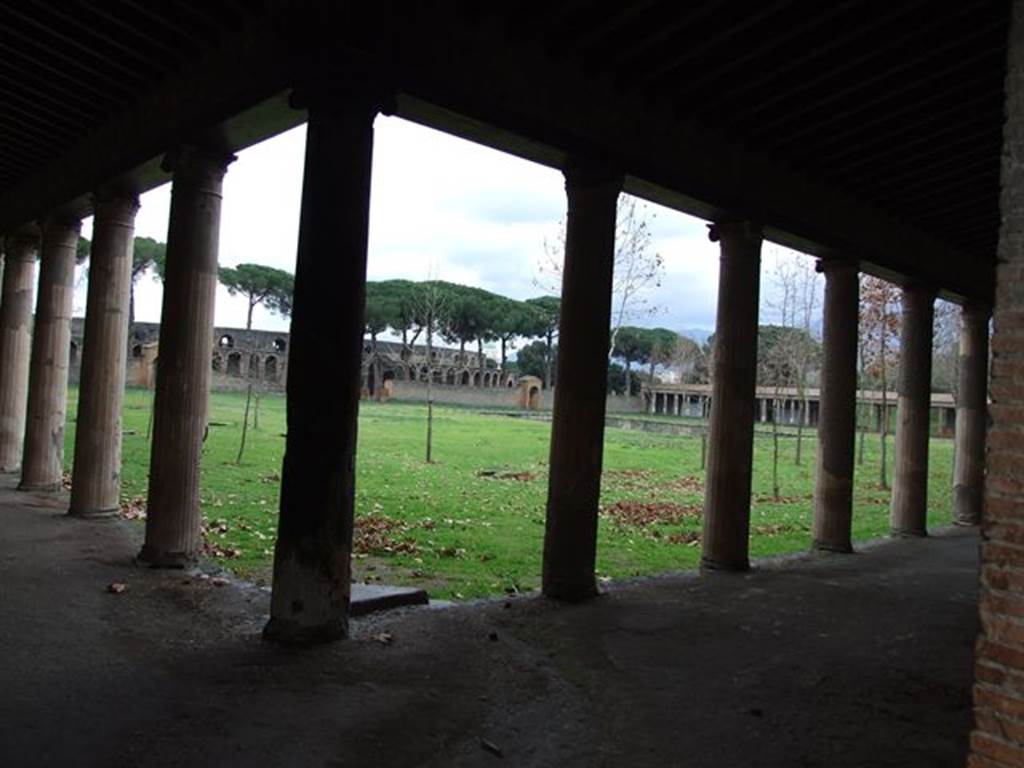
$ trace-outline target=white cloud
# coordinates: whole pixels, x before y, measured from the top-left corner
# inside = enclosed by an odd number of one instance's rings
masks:
[[[376,122],[368,265],[369,279],[433,277],[478,286],[519,299],[543,293],[536,280],[545,237],[552,238],[565,211],[563,178],[558,171],[395,118],[380,117]],[[252,261],[294,271],[306,127],[302,126],[241,152],[225,176],[219,260],[226,265]],[[643,322],[680,330],[713,328],[718,276],[718,246],[708,241],[704,222],[660,206],[647,205],[655,248],[664,258],[665,274],[660,287],[652,291],[651,300],[663,310]],[[144,194],[136,224],[136,234],[166,240],[170,203],[169,184]],[[162,289],[148,274],[137,284],[136,313],[139,320],[159,321]],[[245,324],[245,301],[218,290],[216,322],[223,327]],[[257,309],[255,325],[269,329],[287,329],[287,321]],[[76,297],[76,311],[85,310],[84,282]],[[91,234],[91,222],[87,222],[82,233]]]

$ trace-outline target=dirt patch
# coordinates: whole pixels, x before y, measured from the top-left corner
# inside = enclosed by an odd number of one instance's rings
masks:
[[[701,534],[698,532],[682,532],[680,533],[673,534],[667,537],[668,542],[674,544],[680,544],[690,546],[698,546],[701,541]]]
[[[689,476],[683,476],[657,486],[660,488],[680,492],[692,493],[703,495],[704,491],[704,483],[700,478]]]
[[[146,499],[141,496],[136,496],[128,500],[123,501],[120,505],[120,514],[123,518],[131,520],[142,519],[146,519],[146,510],[147,506]]]
[[[754,503],[777,504],[795,504],[814,499],[812,494],[808,494],[797,496],[780,496],[777,498],[769,494],[765,494],[754,497]]]
[[[702,513],[702,508],[696,505],[682,505],[665,502],[618,501],[609,506],[604,508],[603,512],[610,517],[619,525],[642,527],[650,525],[670,525],[677,524],[687,517],[699,517]]]
[[[781,523],[777,524],[768,524],[753,526],[752,533],[758,535],[768,535],[768,536],[786,533],[797,532],[808,532],[811,528],[804,524]]]
[[[477,477],[484,477],[499,480],[509,480],[525,482],[533,481],[538,477],[537,473],[528,471],[510,472],[501,472],[494,470],[482,470],[477,473]]]
[[[399,538],[399,535],[409,532],[409,526],[404,522],[378,515],[369,515],[356,518],[353,539],[353,552],[360,554],[385,555],[400,554],[416,554],[419,550],[417,543],[408,537]]]

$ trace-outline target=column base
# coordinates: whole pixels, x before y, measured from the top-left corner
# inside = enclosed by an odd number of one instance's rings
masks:
[[[121,508],[115,507],[114,508],[92,509],[81,509],[69,508],[67,515],[73,517],[84,519],[108,519],[118,516]]]
[[[816,551],[840,554],[853,554],[854,550],[851,544],[837,544],[825,541],[816,540],[812,542],[812,550]]]
[[[62,489],[62,481],[56,481],[58,482],[46,483],[19,483],[16,490],[24,492],[55,492]]]
[[[265,626],[262,633],[262,637],[265,641],[294,646],[305,646],[318,645],[345,639],[347,635],[347,621],[343,619],[329,621],[319,625],[312,626],[293,621],[272,617]]]
[[[893,538],[924,538],[928,536],[927,531],[923,529],[902,529],[892,528],[889,535]]]
[[[579,582],[556,581],[543,584],[542,594],[550,599],[571,603],[580,603],[597,597],[601,594],[597,587],[596,580],[592,579]]]
[[[742,573],[750,570],[750,564],[748,558],[741,561],[729,562],[716,560],[706,557],[702,557],[700,566],[702,571],[729,572]]]
[[[140,563],[154,568],[177,569],[189,568],[198,562],[198,558],[183,552],[167,552],[161,551],[149,545],[144,545],[136,559]]]

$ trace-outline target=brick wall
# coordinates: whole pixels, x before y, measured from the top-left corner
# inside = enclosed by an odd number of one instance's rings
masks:
[[[971,736],[970,767],[983,768],[1024,765],[1024,374],[1024,165],[1024,0],[1014,0],[1007,82],[1007,122],[1004,128],[1001,205],[1002,217],[992,351],[990,426],[988,435],[986,493],[983,529],[980,612],[983,631],[977,642],[974,692],[975,728]]]

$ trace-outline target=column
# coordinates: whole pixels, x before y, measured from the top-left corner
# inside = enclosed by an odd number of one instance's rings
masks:
[[[976,525],[982,521],[987,413],[989,320],[990,311],[988,306],[978,303],[969,303],[962,308],[959,356],[959,383],[956,407],[954,489],[954,522],[961,525]]]
[[[767,423],[767,398],[762,398],[759,400],[760,410],[760,423]]]
[[[616,206],[623,180],[621,173],[573,162],[565,171],[568,205],[560,319],[559,367],[564,371],[573,371],[575,375],[562,377],[555,392],[549,464],[550,468],[543,563],[543,591],[546,596],[569,601],[583,600],[596,594],[595,568],[600,482],[602,469],[606,387],[616,222]]]
[[[165,157],[164,166],[173,176],[157,366],[145,541],[138,559],[158,567],[182,567],[196,560],[201,549],[199,490],[201,448],[205,433],[211,370],[222,179],[233,157],[192,147],[182,147]]]
[[[748,544],[752,470],[755,384],[756,374],[761,228],[749,222],[714,223],[710,231],[711,240],[721,242],[720,273],[716,322],[703,529],[702,566],[709,569],[745,570],[749,567]]]
[[[818,269],[825,274],[825,290],[823,316],[823,352],[818,424],[819,444],[814,502],[813,545],[815,549],[838,552],[852,552],[851,535],[855,442],[859,290],[858,267],[856,260],[819,260]]]
[[[893,536],[926,536],[928,451],[933,331],[933,306],[936,293],[934,289],[919,285],[907,285],[903,291],[895,449],[891,511],[891,527]]]
[[[63,451],[71,335],[70,325],[74,290],[74,274],[80,222],[57,216],[48,218],[42,228],[41,258],[30,366],[23,459],[19,489],[27,491],[52,491],[61,488],[63,472]]]
[[[35,225],[22,229],[7,237],[4,243],[5,259],[0,307],[0,473],[20,471],[24,437],[32,330],[32,296],[36,270],[35,265],[39,236]]]
[[[129,325],[129,308],[133,254],[134,221],[139,202],[134,194],[108,193],[98,194],[94,201],[93,240],[89,266],[88,289],[76,427],[72,486],[69,513],[80,516],[97,516],[115,513],[119,510],[123,405]]]
[[[355,481],[356,439],[364,317],[366,268],[374,119],[382,104],[378,95],[365,91],[331,94],[314,90],[293,94],[293,104],[309,109],[287,384],[287,438],[282,474],[278,536],[275,552],[271,617],[263,632],[266,639],[291,643],[323,642],[345,636],[348,630]]]

